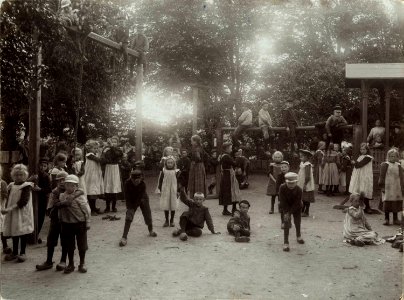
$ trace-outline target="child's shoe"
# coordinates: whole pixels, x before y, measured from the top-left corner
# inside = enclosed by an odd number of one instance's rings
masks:
[[[120,245],[121,247],[126,246],[127,242],[127,239],[125,238],[121,238],[121,239],[119,243],[119,247]]]
[[[108,206],[104,211],[104,213],[109,213],[110,212],[110,208]]]
[[[299,238],[298,236],[297,241],[299,244],[303,244],[306,242],[300,237]]]
[[[56,265],[56,269],[57,271],[61,271],[65,270],[66,266],[66,262],[61,262]]]
[[[78,271],[81,273],[86,273],[87,271],[87,269],[84,264],[80,264],[78,267]]]
[[[3,254],[11,254],[12,253],[12,249],[9,247],[5,247],[7,248],[3,248]]]
[[[73,272],[75,270],[75,266],[74,265],[70,265],[70,264],[64,269],[64,273],[67,274],[69,274]]]
[[[365,244],[365,243],[359,240],[355,240],[355,245],[359,247],[363,247]]]
[[[269,213],[270,214],[274,214],[274,210],[270,210]]]
[[[283,249],[283,251],[288,252],[290,251],[289,244],[284,244]]]
[[[245,236],[237,236],[239,237],[235,237],[235,241],[238,242],[245,243],[250,241],[250,238]]]
[[[230,216],[233,214],[227,210],[225,211],[224,212],[223,210],[222,215],[226,216]]]
[[[172,234],[174,237],[178,237],[181,233],[182,232],[181,229],[178,229],[174,230]]]
[[[166,221],[165,222],[163,225],[163,227],[169,227],[169,223],[170,222]]]
[[[49,269],[53,268],[53,262],[50,262],[50,263],[46,261],[40,265],[36,265],[36,270],[40,271]]]
[[[152,231],[150,233],[149,231],[149,236],[152,237],[157,237],[157,236],[156,232]]]
[[[187,234],[184,232],[183,231],[180,235],[180,239],[183,241],[186,241],[188,238]]]
[[[174,221],[170,221],[170,227],[175,227],[175,225]]]
[[[17,255],[15,255],[11,253],[9,254],[7,254],[4,259],[6,260],[4,261],[12,261],[16,259],[17,259]]]
[[[22,255],[18,255],[17,258],[17,262],[20,262],[21,263],[26,261],[26,255],[24,254],[20,254]]]

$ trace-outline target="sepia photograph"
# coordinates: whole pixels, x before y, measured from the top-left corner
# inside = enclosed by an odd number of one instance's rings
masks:
[[[403,282],[404,176],[404,0],[0,0],[0,230],[1,236],[0,299],[31,300],[111,299],[124,300],[364,300],[404,300]]]

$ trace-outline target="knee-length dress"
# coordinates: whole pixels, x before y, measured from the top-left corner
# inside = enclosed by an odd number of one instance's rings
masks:
[[[30,234],[34,231],[34,220],[31,188],[33,187],[33,183],[29,182],[25,182],[21,184],[15,184],[13,181],[8,187],[9,195],[5,207],[8,208],[18,204],[19,200],[20,201],[23,189],[29,187],[29,195],[28,202],[21,208],[17,207],[9,212],[4,216],[3,235],[7,237],[14,237],[23,235]]]
[[[364,193],[365,198],[372,199],[373,197],[373,170],[372,163],[373,157],[369,155],[362,155],[358,157],[353,170],[351,179],[349,187],[349,192],[359,194]]]
[[[82,189],[85,195],[87,194],[86,189],[84,177],[84,162],[82,161],[76,161],[75,163],[74,161],[73,168],[74,172],[79,178],[79,188]]]
[[[323,178],[322,184],[325,185],[338,185],[339,183],[339,170],[338,172],[339,158],[337,152],[332,150],[333,151],[327,151],[324,156],[323,161],[324,166],[323,171]]]
[[[297,185],[301,188],[303,192],[302,197],[302,201],[305,202],[309,202],[313,203],[315,202],[314,191],[314,180],[313,169],[312,164],[308,161],[306,162],[301,162],[299,168],[298,177],[298,181]]]
[[[272,162],[274,163],[270,163],[269,168],[269,179],[267,187],[267,191],[266,194],[272,196],[276,196],[277,194],[276,184],[276,180],[281,172],[281,165],[280,163],[276,163]],[[272,178],[271,176],[272,174]]]
[[[174,169],[170,170],[163,168],[160,181],[159,188],[161,192],[160,199],[160,208],[163,210],[175,211],[178,207],[177,188],[177,171]]]
[[[313,157],[314,165],[313,176],[314,174],[314,180],[315,184],[323,184],[320,182],[323,182],[323,167],[322,162],[324,154],[325,153],[321,150],[317,150],[314,155]]]
[[[394,213],[402,211],[403,200],[404,180],[403,169],[398,162],[385,162],[381,164],[380,170],[379,185],[384,191],[382,194],[383,208],[385,212],[394,212]]]
[[[100,158],[95,155],[95,154],[90,152],[86,156],[86,160],[84,170],[84,179],[86,190],[88,196],[99,196],[104,194],[104,183],[102,174],[102,170],[100,162]]]
[[[206,176],[204,162],[207,158],[206,152],[200,147],[193,147],[191,154],[191,163],[189,172],[188,185],[188,189],[190,197],[193,198],[195,192],[199,192],[204,194],[205,196],[207,195]]]
[[[220,162],[222,173],[220,184],[219,201],[219,205],[230,205],[237,202],[241,201],[241,196],[238,183],[235,174],[234,170],[234,166],[236,165],[235,161],[231,158],[229,154],[222,154]]]
[[[115,147],[111,147],[105,152],[104,157],[106,165],[105,167],[104,182],[104,193],[113,194],[119,194],[122,190],[121,176],[120,173],[119,164],[123,156],[123,152],[119,148]]]

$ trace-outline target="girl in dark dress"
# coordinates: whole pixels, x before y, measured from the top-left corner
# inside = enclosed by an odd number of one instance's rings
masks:
[[[201,139],[199,135],[195,135],[191,137],[192,150],[191,148],[191,163],[189,172],[188,185],[189,194],[191,198],[193,197],[196,192],[203,193],[205,197],[207,195],[206,176],[205,168],[204,163],[207,159],[207,153],[203,149],[201,143]]]
[[[220,162],[222,173],[220,184],[219,205],[223,205],[223,215],[233,215],[228,210],[227,206],[232,204],[232,212],[236,211],[236,204],[241,200],[239,186],[235,174],[234,168],[236,163],[230,155],[232,151],[232,146],[231,142],[225,142],[223,145],[223,149],[224,153],[221,157]]]

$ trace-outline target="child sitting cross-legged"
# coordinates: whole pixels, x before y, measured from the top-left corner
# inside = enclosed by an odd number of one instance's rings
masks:
[[[220,234],[220,232],[215,232],[213,222],[208,208],[202,205],[205,199],[204,194],[198,192],[194,194],[194,199],[192,200],[188,198],[183,187],[182,186],[180,194],[180,199],[183,203],[189,207],[188,211],[183,213],[180,218],[180,229],[176,229],[173,233],[173,236],[179,236],[182,241],[186,241],[188,238],[188,236],[198,237],[202,235],[202,230],[206,221],[209,230],[214,234]]]
[[[363,204],[363,200],[360,199],[365,197],[357,194],[351,194],[350,196],[351,206],[347,210],[344,222],[344,227],[343,234],[345,241],[353,245],[361,247],[365,245],[376,244],[380,244],[384,242],[384,240],[379,238],[377,233],[373,231],[365,216],[363,208],[361,204]]]
[[[250,207],[250,203],[246,200],[239,201],[239,212],[237,209],[234,213],[233,217],[228,221],[227,227],[229,234],[234,235],[236,242],[250,242],[250,218],[248,214],[248,211]]]

